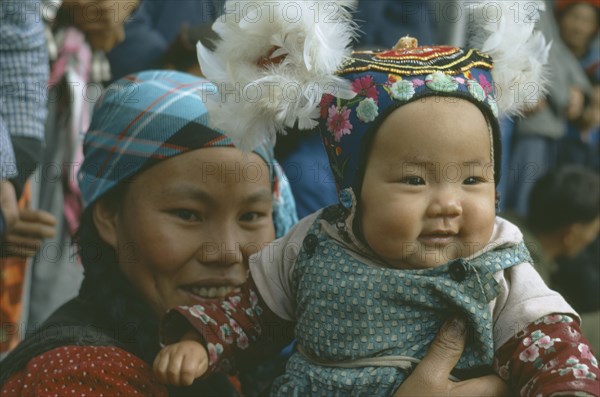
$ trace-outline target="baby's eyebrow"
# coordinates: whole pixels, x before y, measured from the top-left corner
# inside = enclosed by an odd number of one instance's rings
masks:
[[[412,156],[406,159],[400,159],[400,163],[421,166],[428,165],[432,165],[435,163],[434,162],[424,159],[426,158],[416,156]]]
[[[471,165],[475,165],[480,166],[484,165],[484,161],[483,163],[480,159],[473,159],[475,160],[470,160],[463,162],[463,165],[467,166]]]

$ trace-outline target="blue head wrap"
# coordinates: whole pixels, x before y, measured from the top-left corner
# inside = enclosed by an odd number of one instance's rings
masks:
[[[234,147],[232,141],[223,133],[208,127],[209,116],[204,101],[207,96],[216,93],[216,87],[206,80],[184,73],[173,71],[146,71],[120,79],[109,86],[96,105],[90,127],[84,139],[84,161],[77,175],[85,209],[121,182],[133,176],[151,164],[195,149],[213,147]],[[273,155],[272,150],[265,146],[255,148],[254,152],[264,159],[269,168],[273,192],[273,218],[277,237],[283,236],[297,220],[295,205],[289,185]]]

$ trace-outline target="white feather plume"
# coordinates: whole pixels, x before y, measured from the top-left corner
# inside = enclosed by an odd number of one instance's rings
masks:
[[[351,42],[358,29],[351,19],[351,12],[356,8],[357,0],[319,1],[256,1],[252,2],[228,0],[225,4],[225,14],[213,24],[213,29],[220,37],[215,50],[210,51],[201,44],[197,44],[198,58],[203,75],[218,86],[219,94],[207,101],[212,126],[226,132],[238,147],[244,150],[250,150],[266,140],[273,145],[276,135],[297,124],[300,129],[310,129],[317,125],[319,103],[324,93],[334,94],[341,98],[351,98],[356,94],[352,93],[350,82],[334,75],[345,57],[349,55]],[[283,55],[283,59],[260,67],[258,61],[267,55],[271,60]]]
[[[525,110],[534,106],[544,95],[547,82],[547,71],[544,66],[547,62],[550,46],[540,31],[534,31],[535,24],[539,19],[539,12],[545,9],[544,1],[485,1],[480,3],[473,10],[474,23],[471,29],[468,45],[472,48],[476,48],[492,56],[494,63],[492,74],[496,87],[497,103],[500,114],[509,116],[522,115]]]

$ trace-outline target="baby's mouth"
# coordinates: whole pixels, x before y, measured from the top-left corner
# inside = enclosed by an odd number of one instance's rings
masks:
[[[419,236],[419,240],[427,245],[434,245],[447,244],[451,242],[459,235],[455,232],[451,231],[439,230],[434,231],[423,233]]]
[[[222,298],[232,293],[236,292],[240,292],[240,288],[232,286],[188,286],[184,289],[193,294],[202,298],[214,299],[215,298]]]

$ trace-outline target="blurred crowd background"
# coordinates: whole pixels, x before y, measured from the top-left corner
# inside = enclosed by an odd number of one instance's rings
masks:
[[[201,75],[196,56],[195,43],[200,40],[208,45],[217,38],[210,25],[221,14],[224,1],[180,0],[50,0],[2,2],[0,58],[1,90],[0,124],[9,134],[19,176],[2,175],[3,192],[9,191],[4,182],[9,182],[19,200],[19,215],[9,233],[3,233],[1,250],[0,305],[0,359],[30,331],[35,330],[57,307],[77,294],[83,271],[71,242],[81,206],[75,173],[81,161],[82,136],[87,128],[94,105],[109,82],[133,72],[149,69],[175,69]],[[533,21],[552,43],[548,68],[548,92],[544,101],[536,104],[522,119],[504,119],[502,125],[503,153],[498,212],[520,226],[540,272],[550,286],[560,292],[583,316],[583,330],[598,353],[600,346],[600,199],[599,187],[600,145],[600,0],[545,0],[546,8],[539,21]],[[473,2],[451,1],[360,0],[355,18],[361,29],[356,49],[390,48],[405,34],[418,38],[420,45],[447,43],[463,46],[470,32],[468,12]],[[338,200],[324,149],[317,134],[290,134],[277,140],[276,154],[288,174],[300,218]],[[11,60],[18,45],[40,52],[36,62],[49,64],[49,74],[36,73],[35,61],[15,63]],[[41,134],[24,134],[18,127],[39,118],[47,112]],[[12,17],[25,7],[24,17],[17,21]],[[515,5],[515,14],[532,11]],[[489,6],[489,17],[494,18],[494,5]],[[35,106],[22,106],[24,101],[35,102]]]

